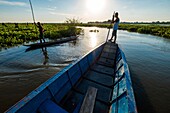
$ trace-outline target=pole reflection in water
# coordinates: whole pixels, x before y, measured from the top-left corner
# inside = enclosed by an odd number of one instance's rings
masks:
[[[42,50],[44,56],[44,60],[43,64],[46,65],[48,62],[49,56],[48,58],[47,48],[45,47],[43,47]]]
[[[93,32],[91,32],[90,34],[89,32],[90,38],[90,45],[91,47],[95,47],[97,44],[97,33]]]

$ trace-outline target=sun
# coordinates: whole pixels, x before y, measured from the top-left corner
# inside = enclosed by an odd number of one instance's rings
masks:
[[[86,6],[88,10],[89,11],[93,13],[97,13],[101,12],[104,8],[105,4],[105,0],[86,0]]]

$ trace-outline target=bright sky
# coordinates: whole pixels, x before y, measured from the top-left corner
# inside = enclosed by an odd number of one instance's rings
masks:
[[[123,21],[133,22],[140,21],[148,22],[157,21],[170,21],[170,0],[32,0],[33,10],[34,8],[35,19],[36,21],[45,22],[63,22],[68,18],[74,18],[79,19],[83,22],[94,21],[104,21],[110,19],[111,19],[113,12],[115,11],[119,12],[120,20]],[[0,0],[0,22],[33,22],[32,17],[29,1],[30,0]]]

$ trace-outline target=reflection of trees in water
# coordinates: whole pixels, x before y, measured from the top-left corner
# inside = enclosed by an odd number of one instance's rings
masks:
[[[46,65],[48,62],[49,56],[48,58],[47,48],[45,47],[43,47],[42,50],[44,56],[44,60],[43,64]]]

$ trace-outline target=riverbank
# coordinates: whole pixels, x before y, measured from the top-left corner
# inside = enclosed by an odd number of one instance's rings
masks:
[[[35,41],[39,40],[39,34],[38,29],[34,24],[30,23],[19,23],[21,24],[15,23],[2,23],[0,26],[0,48],[6,48],[22,44],[26,42]],[[75,26],[64,24],[43,24],[43,27],[45,31],[44,33],[44,37],[50,39],[55,39],[63,37],[67,37],[75,35],[80,34],[81,30],[80,28],[76,28]]]
[[[120,25],[119,23],[119,30],[126,30],[130,32],[136,32],[144,34],[149,34],[162,37],[166,38],[170,38],[170,26],[165,26],[153,24],[125,24],[121,23]],[[79,24],[79,26],[91,27],[94,26],[104,28],[111,28],[110,24]]]

